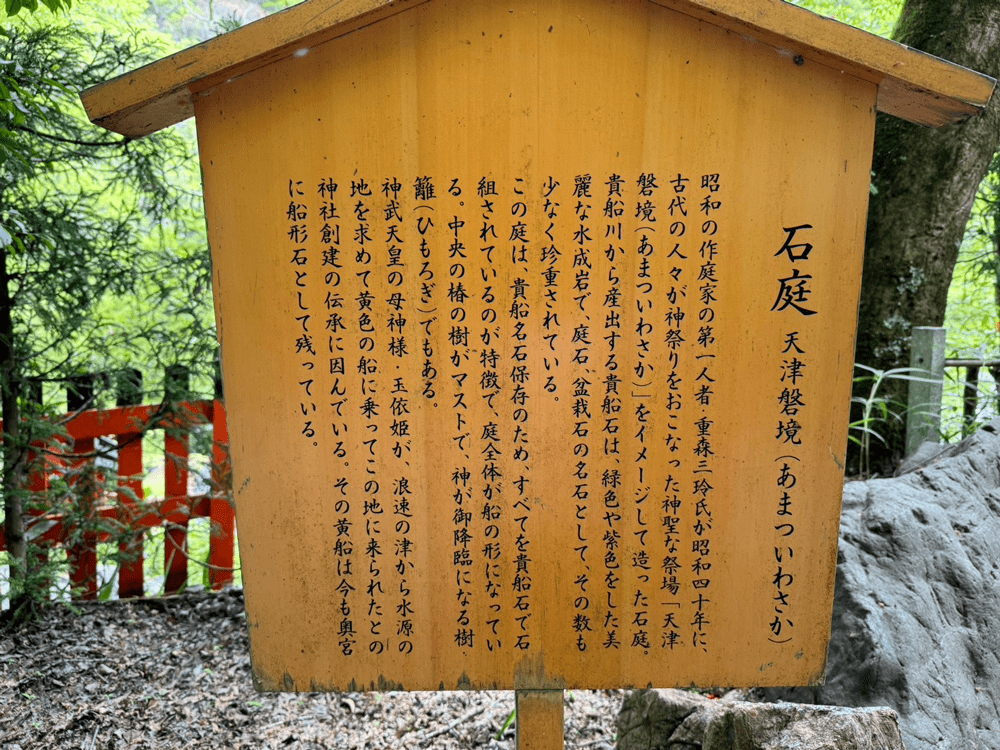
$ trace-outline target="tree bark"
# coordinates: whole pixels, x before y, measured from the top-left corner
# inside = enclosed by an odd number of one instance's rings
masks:
[[[884,371],[909,366],[909,333],[914,326],[941,326],[944,320],[948,289],[977,190],[989,167],[1000,140],[1000,109],[995,95],[983,113],[964,122],[935,129],[921,127],[880,113],[876,126],[862,288],[855,361]],[[906,0],[893,36],[894,40],[994,77],[1000,76],[1000,4],[995,0]],[[872,427],[886,438],[886,445],[877,447],[871,465],[887,471],[902,457],[905,440],[904,420],[889,419]],[[908,381],[889,378],[881,395],[891,399],[893,411],[904,418]],[[861,396],[871,384],[865,384],[855,394]]]

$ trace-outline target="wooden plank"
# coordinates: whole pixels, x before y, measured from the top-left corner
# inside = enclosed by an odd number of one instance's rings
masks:
[[[82,98],[90,119],[103,127],[136,139],[193,116],[195,95],[266,65],[381,20],[428,0],[311,0],[84,91]],[[967,118],[987,104],[995,83],[993,79],[778,0],[649,0],[770,45],[793,60],[798,55],[870,80],[880,86],[879,110],[922,124],[937,125]]]
[[[793,64],[803,64],[795,58],[821,63],[877,84],[879,88],[878,110],[922,125],[935,126],[966,119],[980,111],[989,101],[995,85],[994,79],[901,44],[896,43],[780,0],[649,0],[654,3],[689,15],[739,34],[749,35],[773,47]]]
[[[140,433],[118,435],[119,447],[119,471],[118,520],[126,528],[135,529],[134,520],[140,513],[139,503],[143,500],[144,493],[142,484],[143,466],[143,454],[142,437]],[[141,597],[144,592],[143,549],[143,535],[141,531],[133,531],[128,541],[121,544],[120,548],[123,558],[119,572],[119,598]]]
[[[186,401],[176,406],[178,410],[171,420],[166,418],[163,405],[155,404],[83,411],[67,422],[66,429],[70,437],[76,440],[134,433],[148,427],[149,423],[157,419],[155,428],[161,428],[171,424],[181,427],[193,424],[204,424],[211,421],[213,403],[210,399],[209,400]],[[3,425],[0,419],[0,431]]]
[[[27,462],[29,468],[28,487],[32,494],[46,492],[49,488],[48,476],[45,470],[48,465],[48,460],[44,451],[45,443],[34,443],[33,448],[38,449],[29,451]],[[36,539],[34,540],[37,545],[34,555],[34,564],[39,569],[44,568],[49,562],[49,546],[41,543],[45,540]],[[43,598],[48,599],[48,591],[51,586],[51,580],[47,579],[38,587],[46,592]],[[2,534],[2,528],[0,528],[0,549],[4,549]],[[28,531],[31,527],[32,519],[27,519]]]
[[[314,0],[305,2],[87,90],[81,96],[91,121],[108,129],[133,138],[144,136],[193,116],[193,99],[195,94],[296,52],[351,32],[427,0]]]
[[[97,538],[96,489],[99,482],[94,461],[95,438],[74,438],[70,443],[68,484],[74,489],[69,504],[74,510],[70,520],[80,524],[69,528],[74,541],[67,550],[73,597],[91,601],[97,597],[97,563],[96,550]],[[98,379],[94,374],[85,374],[70,379],[67,385],[67,410],[72,413],[77,412],[92,404]]]
[[[156,426],[171,424],[179,426],[194,423],[202,424],[210,421],[212,405],[210,400],[184,402],[175,406],[176,411],[172,419],[167,420],[163,405],[156,404],[84,411],[67,423],[66,428],[70,436],[76,439],[92,438],[136,433],[146,428],[155,419],[163,421]]]
[[[791,66],[767,46],[644,0],[488,3],[439,0],[257,71],[199,100],[197,115],[223,363],[255,680],[263,689],[549,689],[691,684],[807,684],[823,674],[836,560],[836,537],[877,90],[874,84],[823,65]]]
[[[144,593],[144,576],[143,531],[135,529],[132,520],[142,512],[140,506],[144,498],[142,481],[144,472],[143,459],[143,431],[117,435],[118,451],[118,477],[119,487],[117,507],[117,520],[125,534],[119,545],[121,559],[118,578],[118,598],[141,597]],[[142,405],[142,372],[133,368],[121,372],[116,380],[117,390],[117,406],[122,407]]]
[[[73,599],[92,600],[97,599],[96,546],[96,536],[88,532],[81,543],[70,546],[67,550],[67,557],[70,569],[70,578],[73,594]]]
[[[86,600],[97,599],[97,558],[96,553],[97,535],[96,531],[85,526],[82,535],[78,529],[72,530],[78,541],[67,548],[67,554],[70,570],[69,575],[75,598]],[[78,497],[76,501],[80,506],[79,512],[83,515],[85,524],[90,527],[98,521],[93,506],[96,499],[92,496]],[[88,438],[74,441],[74,452],[83,455],[92,453],[94,449],[94,439]],[[70,470],[86,470],[88,464],[92,463],[92,458],[75,459],[71,464]]]
[[[159,404],[119,407],[103,410],[88,410],[80,413],[66,424],[66,428],[74,443],[74,453],[80,455],[92,452],[95,437],[116,436],[119,443],[119,491],[117,504],[103,504],[92,510],[95,518],[118,521],[136,531],[135,538],[123,545],[122,552],[136,557],[135,561],[123,563],[119,575],[119,597],[142,596],[143,590],[142,530],[161,526],[164,522],[185,525],[189,517],[211,515],[212,500],[207,497],[189,497],[186,493],[186,479],[178,476],[175,462],[171,489],[175,491],[152,511],[140,513],[134,498],[142,498],[142,446],[139,432],[156,419],[183,428],[191,424],[211,421],[216,408],[211,400],[182,402],[175,405],[176,414],[164,421],[164,406]],[[109,540],[108,533],[87,534],[86,540],[70,549],[71,581],[84,589],[86,599],[96,595],[96,553],[92,545]],[[47,514],[31,523],[50,523],[37,540],[59,545],[66,542],[66,531],[61,514]],[[43,491],[49,486],[45,472],[37,472],[29,479],[32,491]],[[170,539],[182,545],[185,533],[175,528]],[[187,562],[183,556],[175,556],[171,563],[178,571]],[[185,437],[170,446],[186,455]],[[224,560],[227,541],[224,537],[217,552]],[[223,510],[218,510],[223,529],[229,528],[226,523]],[[228,540],[230,561],[232,557],[232,529]],[[5,541],[0,528],[0,549],[5,549]],[[61,461],[49,458],[57,468]],[[43,562],[47,554],[43,550],[39,559]],[[77,459],[77,465],[83,465],[85,460]],[[181,572],[175,572],[174,577],[180,579]],[[168,482],[171,474],[168,461]]]
[[[167,497],[163,511],[168,525],[164,534],[165,592],[169,594],[178,592],[187,583],[187,527],[190,513],[181,511],[181,504],[180,500],[187,497],[189,448],[189,438],[187,434],[168,429],[165,441],[166,462],[165,467],[165,493]]]
[[[235,515],[229,494],[225,492],[231,483],[231,469],[229,464],[228,445],[229,440],[225,409],[221,399],[214,402],[213,419],[213,444],[212,481],[213,495],[210,500],[211,538],[210,543],[209,576],[211,588],[218,589],[233,582],[234,547],[235,535]]]
[[[517,690],[515,694],[516,716],[516,750],[562,750],[564,746],[564,690]]]

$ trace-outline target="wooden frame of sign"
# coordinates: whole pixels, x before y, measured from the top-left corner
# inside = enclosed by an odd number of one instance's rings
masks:
[[[195,114],[199,133],[255,682],[263,690],[619,688],[633,686],[809,684],[822,680],[829,632],[875,108],[932,126],[974,115],[990,97],[993,80],[774,0],[425,0],[313,0],[88,91],[83,99],[94,122],[137,137]],[[524,693],[554,717],[556,700]]]

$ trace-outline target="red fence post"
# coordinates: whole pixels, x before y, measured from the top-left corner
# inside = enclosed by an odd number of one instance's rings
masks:
[[[96,547],[97,541],[96,530],[88,528],[94,520],[94,498],[87,487],[82,487],[86,494],[79,498],[80,514],[83,519],[82,539],[67,549],[73,597],[88,600],[96,599],[97,594],[97,564]],[[79,411],[92,406],[94,391],[95,375],[83,375],[72,379],[67,389],[67,407],[69,412]],[[81,471],[85,474],[93,460],[93,457],[81,457],[81,454],[92,454],[95,442],[93,438],[81,438],[72,442],[72,452],[78,455],[69,462],[69,471]],[[66,528],[66,532],[80,534],[80,529]],[[73,483],[79,486],[79,476]]]
[[[181,403],[187,399],[189,394],[189,369],[180,365],[167,367],[165,379],[165,400],[171,403],[173,412],[172,425],[167,426],[165,432],[165,500],[162,513],[167,526],[164,535],[165,593],[177,594],[186,584],[188,575],[187,558],[187,530],[190,508],[183,503],[188,497],[189,459],[189,416]]]
[[[117,435],[118,453],[118,519],[122,526],[132,531],[119,546],[121,561],[119,569],[118,595],[120,599],[138,597],[144,594],[143,546],[144,533],[141,528],[135,528],[135,523],[142,513],[141,505],[144,498],[143,483],[143,431],[136,431]],[[134,368],[120,373],[117,402],[119,407],[139,405],[142,399],[142,373]]]
[[[50,490],[52,474],[64,475],[72,490],[57,504],[50,502],[34,509],[27,527],[38,552],[31,553],[35,572],[49,560],[46,545],[63,544],[67,554],[70,579],[74,598],[93,599],[98,595],[97,543],[109,539],[120,546],[121,558],[118,574],[118,594],[121,599],[144,594],[143,553],[145,528],[165,524],[165,592],[176,593],[187,583],[188,525],[191,515],[208,516],[214,526],[209,555],[210,585],[217,589],[233,581],[235,522],[229,495],[230,483],[227,429],[221,395],[214,401],[183,401],[187,375],[186,368],[172,368],[168,405],[141,406],[141,373],[131,370],[117,383],[119,407],[109,410],[91,409],[96,377],[74,378],[68,390],[67,436],[40,439],[32,445],[25,489],[37,495]],[[165,500],[154,509],[144,504],[142,437],[152,424],[166,431]],[[193,498],[189,494],[190,429],[209,420],[213,422],[212,494]],[[104,437],[111,437],[117,442],[117,503],[110,504],[111,494],[105,486],[106,477],[97,464],[95,448]],[[166,422],[158,420],[169,405]],[[6,543],[0,527],[0,550]],[[114,528],[101,528],[108,521]]]
[[[228,446],[228,432],[221,380],[217,372],[212,413],[213,435],[213,454],[211,480],[212,494],[210,501],[210,519],[212,531],[210,546],[209,572],[211,588],[216,590],[233,581],[235,518],[231,495],[231,473]]]
[[[32,444],[33,449],[29,450],[27,458],[28,474],[28,489],[33,499],[37,499],[49,489],[49,484],[47,471],[49,464],[45,451],[46,446],[43,440]],[[44,569],[49,561],[49,553],[47,544],[40,534],[36,535],[30,526],[32,522],[26,518],[28,528],[26,532],[29,538],[34,540],[35,550],[29,549],[31,572]],[[27,401],[40,408],[43,402],[42,381],[34,380],[28,383]],[[48,591],[51,587],[51,580],[47,579],[38,586],[46,590],[45,598],[48,599]],[[31,516],[42,515],[45,511],[32,507],[27,514]]]

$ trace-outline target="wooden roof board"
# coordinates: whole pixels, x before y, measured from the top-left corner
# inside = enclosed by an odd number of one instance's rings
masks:
[[[877,36],[780,0],[749,2],[745,0],[649,0],[654,3],[700,19],[734,32],[750,36],[793,57],[798,54],[805,60],[821,63],[879,85],[878,110],[922,125],[937,126],[964,120],[982,110],[991,97],[996,81],[990,77],[901,44]]]
[[[648,0],[653,3],[757,40],[793,58],[825,64],[879,85],[878,109],[920,124],[934,126],[963,120],[985,108],[996,83],[992,78],[822,16],[780,0]],[[193,95],[295,53],[300,48],[325,42],[431,0],[307,0],[301,4],[185,50],[82,92],[82,99],[90,120],[105,128],[133,138],[142,137],[193,116]]]
[[[193,95],[293,54],[297,51],[345,35],[429,0],[309,0],[189,48],[86,90],[80,96],[91,121],[109,130],[134,138],[145,136],[194,116]]]

